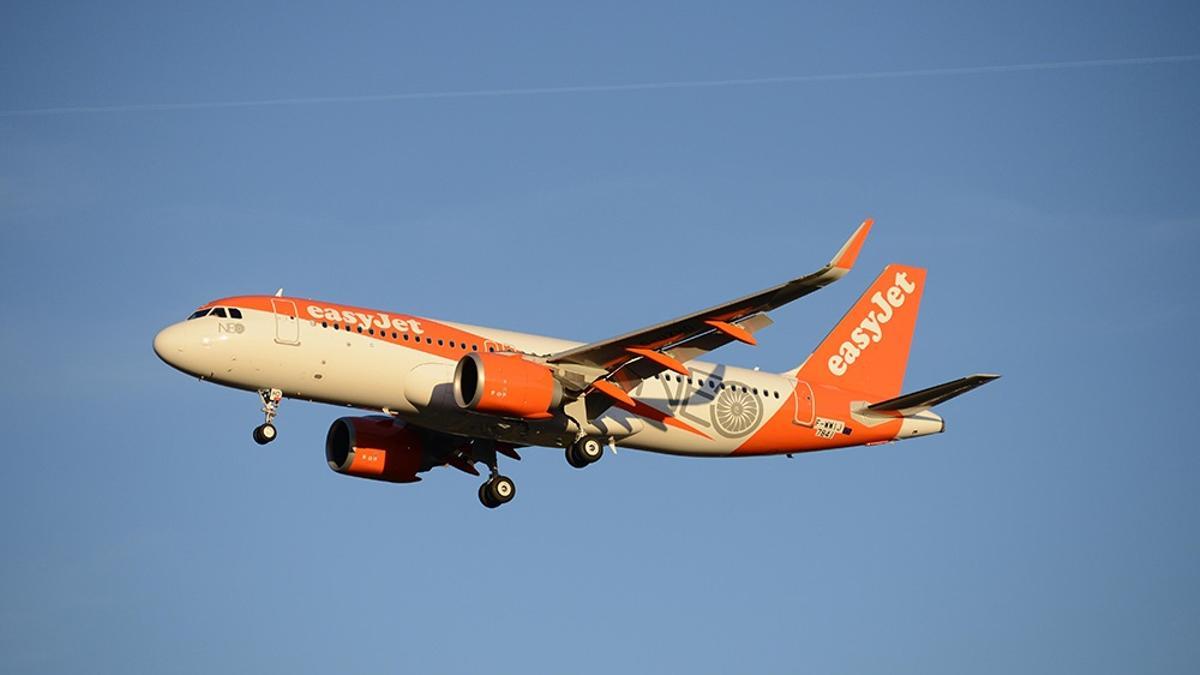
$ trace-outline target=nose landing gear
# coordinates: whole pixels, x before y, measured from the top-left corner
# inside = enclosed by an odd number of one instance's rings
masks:
[[[278,407],[284,393],[278,389],[264,389],[257,391],[263,403],[262,411],[266,417],[264,423],[255,428],[252,435],[256,443],[264,445],[274,440],[277,436],[277,431],[272,421],[278,412]]]

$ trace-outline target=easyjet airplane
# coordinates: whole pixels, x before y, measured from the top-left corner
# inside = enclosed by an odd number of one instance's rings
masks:
[[[260,445],[276,439],[275,416],[284,397],[372,410],[374,415],[339,418],[331,424],[324,446],[331,470],[352,476],[399,483],[420,481],[418,474],[443,465],[478,476],[477,463],[487,466],[490,475],[477,491],[481,502],[491,509],[515,497],[515,483],[498,472],[498,457],[520,458],[516,449],[530,445],[563,447],[569,464],[582,469],[618,446],[681,455],[712,457],[786,454],[883,443],[943,432],[945,422],[929,409],[999,376],[978,374],[901,396],[900,391],[925,280],[925,269],[889,264],[803,364],[778,374],[697,360],[729,342],[757,343],[755,334],[772,323],[767,313],[840,279],[851,269],[872,224],[866,220],[826,266],[810,275],[667,322],[588,344],[282,295],[240,296],[211,301],[156,336],[153,349],[169,365],[203,380],[259,393],[266,419],[252,434]]]

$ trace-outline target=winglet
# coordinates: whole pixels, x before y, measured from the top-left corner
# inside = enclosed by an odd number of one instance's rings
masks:
[[[849,271],[853,266],[864,242],[873,224],[873,219],[867,219],[861,224],[829,263],[829,267]]]

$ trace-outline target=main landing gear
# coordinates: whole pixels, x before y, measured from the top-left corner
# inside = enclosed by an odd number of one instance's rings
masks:
[[[474,456],[475,460],[486,464],[489,469],[489,478],[479,487],[478,494],[480,502],[489,509],[493,509],[509,502],[515,497],[516,491],[515,483],[509,478],[499,473],[497,453],[519,460],[520,456],[511,447],[493,442],[480,441],[476,445]]]
[[[583,468],[603,458],[604,447],[599,439],[591,436],[584,436],[566,449],[565,453],[568,463],[575,468]]]
[[[488,508],[496,508],[512,500],[515,496],[516,490],[515,483],[509,478],[494,472],[486,482],[480,486],[478,493],[481,503]]]
[[[259,445],[264,445],[274,440],[277,436],[277,430],[273,424],[273,420],[277,413],[279,404],[283,396],[283,392],[278,389],[264,389],[257,391],[263,403],[262,411],[266,417],[264,423],[253,430],[253,438]]]

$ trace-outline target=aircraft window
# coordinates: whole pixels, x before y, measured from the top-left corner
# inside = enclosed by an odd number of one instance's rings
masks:
[[[472,351],[478,351],[478,345],[474,344],[472,346]]]
[[[328,328],[328,322],[323,321],[321,325],[322,325],[323,328]]]
[[[410,334],[406,333],[403,335],[403,339],[406,341],[410,340],[409,339],[409,335]]]
[[[441,339],[438,340],[438,345],[441,346],[445,345],[444,344],[443,340]]]
[[[195,311],[187,320],[197,319],[207,315],[210,311],[210,308],[206,308]]]
[[[465,343],[460,343],[460,346],[463,351],[467,350],[468,345]]]
[[[372,328],[368,331],[370,335],[374,335],[375,333],[374,329]]]
[[[490,352],[494,352],[495,350],[495,348],[493,347],[488,347],[488,351]]]
[[[361,334],[363,331],[362,327],[361,326],[357,326],[357,332]]]
[[[225,308],[219,307],[212,310],[212,315],[222,318],[228,318],[226,313]]]
[[[449,340],[449,345],[451,348],[455,347],[455,341],[451,340],[450,342]]]
[[[780,395],[778,391],[776,391],[775,393],[774,391],[774,396],[776,399],[780,398]]]
[[[432,338],[428,337],[426,339],[426,343],[428,344],[432,344],[433,342]]]
[[[391,334],[392,339],[397,339],[397,334],[394,330]]]
[[[241,313],[240,309],[236,308],[228,308],[229,317],[235,319],[242,319],[243,317],[242,313]]]

